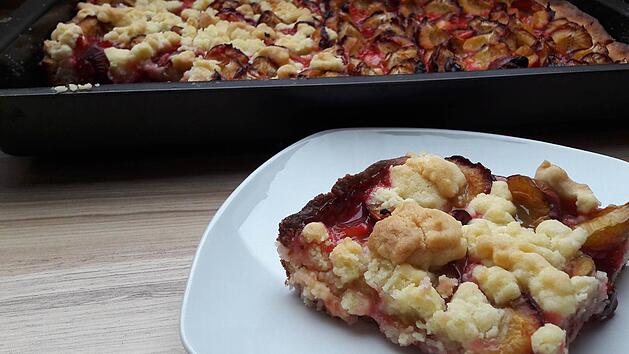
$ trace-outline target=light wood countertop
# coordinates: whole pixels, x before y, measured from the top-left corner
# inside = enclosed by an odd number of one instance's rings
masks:
[[[193,255],[204,229],[214,213],[231,192],[266,156],[237,157],[231,160],[200,157],[187,158],[177,157],[80,162],[15,158],[0,154],[0,352],[20,353],[33,352],[152,352],[176,353],[184,351],[179,338],[178,324],[181,301]]]

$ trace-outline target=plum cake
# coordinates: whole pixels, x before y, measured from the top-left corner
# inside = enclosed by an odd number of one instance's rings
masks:
[[[76,15],[68,22],[59,24],[44,45],[44,62],[53,83],[122,83],[160,81],[196,81],[319,77],[402,74],[615,63],[626,63],[629,56],[629,46],[614,40],[596,20],[567,1],[525,0],[235,0],[91,0],[78,3]]]
[[[412,155],[376,162],[361,173],[340,178],[329,192],[315,197],[301,211],[284,219],[279,225],[278,250],[287,275],[286,284],[295,289],[305,304],[351,323],[360,319],[371,319],[389,340],[402,346],[414,346],[425,353],[565,353],[585,322],[609,318],[617,307],[614,282],[627,260],[629,228],[629,204],[603,207],[587,185],[573,181],[563,169],[547,161],[542,162],[532,178],[524,175],[497,176],[483,165],[458,156],[444,158],[430,154]]]

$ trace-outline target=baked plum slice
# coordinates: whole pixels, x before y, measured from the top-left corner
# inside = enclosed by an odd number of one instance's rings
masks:
[[[219,61],[222,68],[223,69],[221,73],[223,79],[231,80],[240,79],[244,77],[247,71],[249,58],[243,52],[229,44],[221,44],[213,47],[205,54],[205,58]]]
[[[555,192],[540,181],[537,181],[529,177],[521,175],[512,175],[507,178],[507,184],[512,195],[512,199],[517,209],[516,217],[522,222],[523,226],[534,228],[543,221],[550,219],[559,219],[561,216],[561,205],[559,198]]]
[[[468,159],[462,156],[457,155],[449,157],[445,159],[456,164],[465,176],[467,183],[466,190],[455,204],[456,207],[464,207],[480,193],[490,193],[492,184],[495,179],[490,170],[480,163],[473,163]]]
[[[592,38],[585,28],[572,23],[568,23],[560,27],[549,35],[552,39],[554,48],[561,53],[570,53],[582,49],[590,48],[593,44]]]
[[[618,273],[626,262],[625,255],[627,253],[629,233],[629,203],[619,206],[609,206],[593,213],[592,218],[577,225],[586,229],[590,235],[581,250],[587,254],[593,259],[598,269],[607,272],[610,281],[613,282]]]

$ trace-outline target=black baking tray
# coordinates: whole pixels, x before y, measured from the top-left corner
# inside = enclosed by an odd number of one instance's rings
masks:
[[[0,21],[0,149],[11,154],[44,154],[59,150],[109,149],[113,148],[160,149],[187,146],[226,147],[298,136],[325,128],[370,125],[441,127],[467,129],[505,128],[524,125],[538,126],[540,130],[566,122],[591,126],[612,120],[622,123],[628,119],[629,87],[629,65],[618,64],[589,66],[502,70],[496,71],[422,74],[374,77],[350,77],[301,80],[221,81],[197,83],[149,83],[99,86],[87,91],[56,94],[46,80],[46,75],[39,63],[42,57],[41,45],[58,23],[72,18],[77,1],[27,0],[13,12],[9,21]],[[612,36],[621,41],[629,42],[629,4],[623,0],[574,0],[574,4],[598,19]]]

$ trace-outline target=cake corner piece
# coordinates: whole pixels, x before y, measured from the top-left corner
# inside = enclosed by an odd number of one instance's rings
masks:
[[[426,353],[524,353],[547,354],[565,353],[585,322],[609,317],[617,306],[614,283],[626,260],[629,231],[629,204],[602,208],[590,188],[571,179],[563,169],[547,161],[543,162],[534,177],[494,175],[482,165],[458,156],[447,158],[425,153],[376,162],[361,173],[340,178],[330,192],[317,196],[300,211],[284,219],[280,224],[278,240],[281,261],[287,273],[287,285],[294,288],[305,304],[351,323],[364,318],[373,319],[387,339],[401,346],[414,346]]]

